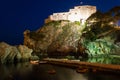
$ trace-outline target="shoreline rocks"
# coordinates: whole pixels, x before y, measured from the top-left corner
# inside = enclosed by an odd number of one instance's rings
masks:
[[[28,61],[33,58],[34,59],[32,55],[33,50],[24,45],[12,46],[4,42],[0,42],[0,63],[4,64],[2,63],[8,63],[21,62]]]

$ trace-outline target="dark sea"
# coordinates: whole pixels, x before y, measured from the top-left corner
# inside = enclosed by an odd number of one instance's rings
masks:
[[[92,72],[84,73],[77,73],[75,69],[59,66],[48,64],[32,64],[28,62],[23,63],[15,64],[0,65],[0,80],[120,80],[120,74],[112,73],[103,73],[105,72],[97,73]],[[53,74],[49,74],[51,73],[47,72],[51,70],[55,70],[55,73]]]

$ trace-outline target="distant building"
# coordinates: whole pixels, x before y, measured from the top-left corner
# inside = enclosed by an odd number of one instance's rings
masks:
[[[92,6],[86,5],[83,6],[75,6],[74,9],[70,9],[69,12],[53,13],[54,14],[50,15],[46,20],[45,18],[45,23],[47,23],[53,21],[64,20],[68,20],[72,22],[77,21],[81,21],[83,24],[89,16],[92,16],[90,15],[96,12],[96,6]]]

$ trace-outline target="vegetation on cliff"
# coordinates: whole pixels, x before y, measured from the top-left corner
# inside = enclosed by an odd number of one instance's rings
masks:
[[[110,54],[120,54],[119,52],[120,48],[119,38],[120,32],[119,22],[120,18],[120,7],[116,7],[114,8],[109,11],[105,13],[102,13],[98,11],[89,17],[87,21],[87,25],[83,31],[82,38],[81,36],[80,44],[82,44],[82,46],[86,48],[85,53],[86,53],[90,56],[97,56],[97,57],[102,55],[107,56]]]
[[[96,56],[107,56],[110,54],[119,54],[120,48],[119,38],[120,34],[119,22],[120,20],[120,7],[116,7],[105,13],[100,12],[98,11],[90,16],[84,24],[82,24],[79,22],[61,21],[54,21],[46,24],[42,27],[36,31],[33,31],[31,32],[27,30],[24,32],[24,44],[30,48],[32,48],[35,53],[39,53],[36,55],[38,55],[41,53],[48,53],[49,56],[62,56],[73,55],[79,57],[77,56],[82,56],[86,57],[87,56],[91,57]]]
[[[79,41],[82,29],[81,24],[80,26],[80,22],[76,22],[62,21],[54,21],[46,24],[41,28],[34,32],[31,32],[27,30],[24,33],[24,44],[28,46],[28,47],[33,49],[35,53],[48,53],[49,55],[53,55],[55,56],[60,55],[58,56],[63,55],[64,55],[64,56],[69,54],[70,53],[76,53],[77,51],[78,41]]]

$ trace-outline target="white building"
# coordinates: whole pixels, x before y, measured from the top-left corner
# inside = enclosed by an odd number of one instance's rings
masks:
[[[64,20],[68,20],[72,22],[77,21],[81,21],[83,24],[86,20],[86,19],[94,13],[96,12],[96,6],[91,6],[85,5],[83,6],[75,6],[74,9],[70,9],[69,12],[53,13],[53,14],[48,17],[50,18],[45,19],[45,23],[47,23],[53,21]]]

